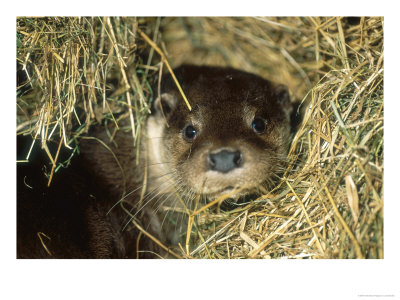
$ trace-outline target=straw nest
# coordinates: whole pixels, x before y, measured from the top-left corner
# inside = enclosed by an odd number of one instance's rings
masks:
[[[60,147],[70,147],[92,124],[105,121],[118,123],[127,117],[136,145],[140,144],[141,129],[153,97],[150,87],[158,74],[161,64],[166,71],[167,59],[172,67],[185,63],[230,66],[258,74],[273,81],[286,84],[296,100],[301,101],[302,121],[293,139],[288,158],[288,167],[275,188],[259,198],[228,211],[223,211],[216,205],[189,217],[188,243],[176,250],[176,256],[191,258],[383,258],[383,18],[376,17],[346,18],[337,17],[317,18],[113,18],[17,18],[17,134],[30,134],[40,140],[52,166],[50,177],[68,162],[58,162],[58,152],[52,154],[46,146],[48,140],[55,140]]]

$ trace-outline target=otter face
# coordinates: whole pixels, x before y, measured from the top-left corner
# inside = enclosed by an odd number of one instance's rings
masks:
[[[269,82],[257,76],[233,69],[209,67],[183,66],[174,71],[193,109],[190,112],[170,76],[165,76],[162,80],[161,94],[154,103],[154,114],[148,119],[147,130],[152,160],[150,163],[149,176],[169,176],[181,192],[192,194],[200,194],[211,200],[237,189],[236,197],[250,193],[260,188],[270,188],[273,182],[283,170],[290,138],[290,117],[292,106],[287,91],[282,87],[276,88]]]

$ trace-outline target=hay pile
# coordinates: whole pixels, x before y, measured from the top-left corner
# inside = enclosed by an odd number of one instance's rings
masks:
[[[140,143],[140,131],[152,100],[151,84],[158,74],[161,63],[159,54],[154,52],[161,49],[172,66],[187,63],[230,66],[251,72],[288,86],[295,99],[302,101],[303,120],[293,140],[288,159],[288,167],[275,189],[257,199],[227,212],[221,211],[215,206],[199,213],[193,225],[190,246],[182,245],[178,256],[200,258],[383,258],[383,18],[121,18],[105,18],[21,18],[17,20],[17,64],[19,85],[17,89],[17,134],[31,134],[41,139],[46,150],[46,140],[53,139],[61,146],[67,147],[93,124],[103,121],[119,123],[124,118],[128,118],[136,144]],[[55,171],[59,163],[57,159],[58,154],[47,151]],[[158,46],[157,50],[142,38],[147,36]]]

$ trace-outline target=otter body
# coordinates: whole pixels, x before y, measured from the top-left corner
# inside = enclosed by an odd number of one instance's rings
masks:
[[[231,200],[235,201],[247,195],[270,189],[278,175],[283,169],[290,138],[292,106],[287,90],[255,75],[229,68],[182,66],[174,71],[192,107],[190,111],[169,74],[162,77],[160,93],[154,102],[152,111],[144,129],[139,164],[137,166],[131,133],[118,131],[112,143],[100,126],[89,133],[97,139],[83,139],[80,143],[81,154],[72,163],[72,168],[59,175],[60,185],[54,177],[54,185],[48,189],[35,178],[27,188],[32,170],[26,167],[18,168],[18,182],[17,257],[111,257],[116,258],[137,257],[137,230],[130,222],[135,219],[147,231],[166,244],[175,244],[181,240],[186,229],[184,220],[186,209],[192,209],[196,199],[200,198],[203,203],[213,200],[227,193],[231,193]],[[158,251],[150,242],[145,248],[151,251]],[[105,147],[98,140],[102,140],[109,147]]]

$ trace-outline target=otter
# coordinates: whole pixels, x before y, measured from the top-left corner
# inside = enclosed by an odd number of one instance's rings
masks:
[[[165,244],[173,245],[181,241],[186,229],[184,219],[186,210],[194,208],[200,198],[203,204],[229,193],[229,199],[234,202],[249,195],[270,189],[284,168],[293,124],[293,106],[286,86],[277,86],[256,75],[230,68],[185,65],[173,70],[192,108],[188,108],[171,75],[163,75],[160,89],[154,88],[156,99],[152,105],[152,112],[145,123],[138,165],[131,133],[118,130],[111,142],[103,126],[95,126],[88,135],[96,138],[83,138],[79,144],[80,155],[72,160],[71,167],[56,175],[50,188],[46,188],[43,180],[37,176],[39,165],[23,165],[17,169],[17,257],[26,258],[44,257],[49,258],[119,258],[152,257],[137,253],[138,230],[130,222],[135,219],[150,233]],[[157,246],[150,242],[146,246],[149,252],[159,250]],[[24,143],[19,141],[18,149]]]

